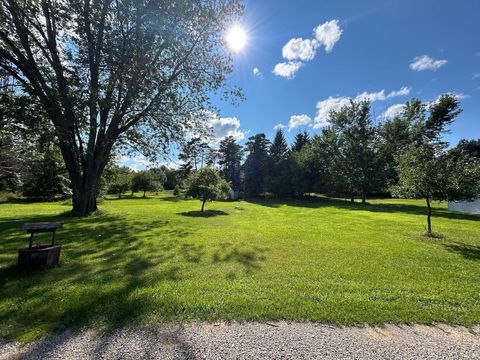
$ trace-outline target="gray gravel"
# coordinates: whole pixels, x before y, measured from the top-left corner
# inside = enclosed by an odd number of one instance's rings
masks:
[[[75,333],[65,332],[61,334],[50,335],[35,343],[23,345],[0,341],[0,359],[251,359],[480,359],[480,327],[469,329],[442,325],[432,326],[396,326],[390,325],[380,328],[366,327],[360,328],[354,327],[342,328],[310,323],[297,323],[277,322],[266,324],[253,323],[237,324],[227,324],[223,323],[207,324],[201,323],[189,325],[184,328],[177,326],[171,326],[158,329],[122,329],[109,334],[104,334],[91,330]]]

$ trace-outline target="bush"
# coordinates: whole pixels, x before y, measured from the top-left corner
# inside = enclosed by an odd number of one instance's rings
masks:
[[[180,195],[180,189],[179,185],[175,185],[174,192],[173,190],[173,195],[177,196]]]

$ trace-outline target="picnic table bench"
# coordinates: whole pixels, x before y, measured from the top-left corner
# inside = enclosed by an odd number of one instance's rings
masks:
[[[57,222],[26,223],[22,225],[21,230],[25,231],[30,235],[28,248],[19,249],[18,256],[18,267],[27,268],[45,266],[53,266],[58,265],[61,245],[55,245],[55,236],[56,230],[62,227],[64,223],[62,220]],[[33,246],[33,240],[34,234],[42,233],[46,233],[48,232],[52,232],[51,245],[37,245]]]

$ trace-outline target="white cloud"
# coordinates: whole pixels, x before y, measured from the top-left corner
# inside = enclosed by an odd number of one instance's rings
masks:
[[[279,76],[282,76],[288,79],[292,79],[303,64],[303,61],[309,61],[315,58],[317,47],[324,46],[326,52],[330,53],[335,45],[339,40],[343,31],[338,24],[339,20],[332,20],[324,23],[313,29],[314,36],[312,39],[294,38],[290,39],[282,48],[282,55],[288,62],[279,63],[274,68],[273,73]]]
[[[286,125],[280,123],[276,125],[272,128],[275,130],[283,129],[286,128]]]
[[[328,120],[330,112],[340,110],[344,106],[349,104],[350,100],[359,101],[367,100],[373,102],[378,101],[382,101],[397,97],[409,95],[412,88],[406,87],[402,87],[398,90],[389,92],[391,93],[386,94],[385,90],[370,93],[366,92],[359,93],[352,99],[348,97],[330,97],[324,100],[319,101],[316,106],[317,110],[313,124],[313,128],[320,128],[329,125]]]
[[[290,60],[302,60],[307,61],[312,60],[315,56],[317,46],[316,41],[308,39],[297,38],[293,38],[287,42],[282,49],[282,55],[285,59]]]
[[[130,156],[124,155],[122,155],[117,158],[117,163],[121,166],[125,166],[135,171],[138,171],[143,170],[152,165],[153,163],[148,160],[145,156],[141,155]]]
[[[393,98],[399,96],[406,96],[410,94],[411,88],[409,87],[404,87],[406,86],[400,88],[400,89],[396,91],[392,91],[388,94],[386,98],[388,99]]]
[[[261,71],[256,67],[253,70],[253,75],[256,77],[263,77],[263,75]]]
[[[386,109],[379,117],[380,119],[389,120],[394,118],[398,115],[399,115],[403,112],[405,105],[403,104],[395,104]]]
[[[296,73],[300,68],[303,64],[304,63],[294,61],[290,61],[286,63],[279,63],[274,67],[273,72],[275,75],[284,77],[287,79],[292,79],[294,78]]]
[[[219,141],[229,136],[233,136],[237,141],[242,140],[245,136],[245,131],[239,129],[241,125],[239,120],[235,117],[219,117],[216,113],[211,113],[211,116],[209,120],[209,126],[211,127],[213,135],[216,141]]]
[[[418,71],[431,70],[435,71],[441,67],[447,64],[449,62],[446,60],[437,60],[433,58],[426,55],[421,55],[423,56],[418,56],[414,58],[410,64],[410,68],[414,71]]]
[[[290,131],[300,126],[305,126],[311,123],[311,118],[308,116],[304,114],[300,115],[295,115],[291,116],[289,122],[288,127],[288,131]]]
[[[346,97],[330,97],[326,99],[318,102],[316,106],[317,110],[313,125],[313,128],[320,128],[329,125],[328,119],[331,111],[337,111],[350,102],[350,99]]]
[[[461,93],[451,92],[448,94],[455,96],[458,100],[462,100],[466,99],[471,98],[471,96],[467,94]]]
[[[380,91],[371,93],[365,92],[359,94],[353,99],[356,101],[370,101],[372,102],[380,100],[385,100],[386,98],[385,92],[386,91],[382,90]]]
[[[385,90],[383,90],[376,92],[370,93],[364,92],[357,95],[354,99],[356,101],[362,101],[367,100],[372,102],[376,101],[380,101],[390,99],[396,97],[409,95],[410,93],[411,88],[407,87],[403,87],[396,91],[391,91],[390,93],[386,94],[385,95]]]
[[[472,73],[472,80],[479,79],[480,79],[480,72],[474,72],[476,73]]]
[[[319,26],[314,29],[315,39],[318,44],[324,46],[327,53],[331,52],[334,46],[339,40],[341,36],[343,31],[338,24],[339,20],[331,20]]]

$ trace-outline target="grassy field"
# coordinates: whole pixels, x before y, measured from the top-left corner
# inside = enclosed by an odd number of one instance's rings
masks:
[[[365,206],[337,200],[315,199],[296,201],[217,202],[208,204],[206,216],[199,216],[200,201],[179,199],[165,192],[160,197],[108,200],[101,204],[101,213],[87,218],[69,217],[70,206],[61,203],[0,202],[0,336],[29,341],[56,329],[96,326],[106,329],[132,324],[151,325],[161,322],[202,319],[249,320],[309,320],[339,324],[425,323],[438,322],[469,325],[480,322],[480,217],[449,212],[440,204],[434,209],[433,229],[444,237],[435,239],[423,237],[425,219],[423,201],[376,200]],[[23,222],[56,220],[65,219],[65,226],[56,235],[62,244],[61,267],[30,273],[18,273],[14,267],[17,249],[27,245],[27,236],[18,230]]]

